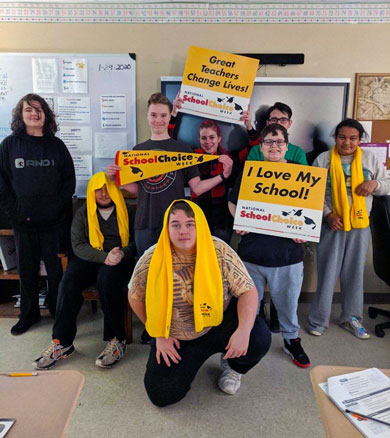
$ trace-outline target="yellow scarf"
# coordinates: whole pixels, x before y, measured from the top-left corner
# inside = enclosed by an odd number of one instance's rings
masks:
[[[212,237],[204,213],[198,205],[190,201],[180,200],[188,203],[194,212],[196,227],[196,256],[193,286],[193,305],[195,329],[198,333],[206,327],[217,326],[223,321],[223,288],[222,277]],[[174,201],[165,212],[163,228],[150,262],[146,288],[146,328],[151,337],[169,337],[171,323],[173,300],[173,271],[171,245],[169,236],[168,213],[171,207],[176,201]]]
[[[331,182],[332,201],[333,211],[337,216],[342,217],[345,231],[349,231],[353,228],[365,228],[369,226],[369,219],[366,207],[365,197],[357,195],[355,192],[357,186],[364,182],[364,178],[362,164],[362,153],[360,147],[356,149],[353,160],[351,164],[351,181],[352,207],[350,207],[347,192],[345,177],[342,167],[341,158],[334,145],[331,152],[330,174]]]
[[[99,250],[103,250],[104,237],[100,229],[97,213],[97,207],[95,194],[95,190],[101,189],[106,184],[108,194],[116,206],[116,212],[119,232],[122,247],[128,246],[129,238],[129,224],[128,213],[123,195],[115,183],[108,178],[105,172],[100,172],[93,175],[89,181],[87,188],[87,214],[89,233],[89,242],[92,247]]]

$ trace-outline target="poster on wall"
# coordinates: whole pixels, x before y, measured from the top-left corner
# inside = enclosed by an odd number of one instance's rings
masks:
[[[241,113],[247,109],[252,92],[259,60],[224,52],[191,46],[188,52],[181,88],[180,95],[184,102],[181,112],[233,123],[240,123]]]
[[[233,229],[288,238],[295,238],[308,241],[319,242],[320,237],[327,173],[327,169],[293,164],[256,161],[249,161],[245,163]]]

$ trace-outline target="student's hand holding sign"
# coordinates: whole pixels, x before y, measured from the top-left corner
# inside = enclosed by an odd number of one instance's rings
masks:
[[[219,162],[223,164],[223,176],[227,179],[230,175],[232,171],[233,163],[232,159],[227,155],[221,155],[218,159]]]
[[[171,116],[176,117],[179,110],[183,107],[184,101],[180,96],[180,90],[179,90],[173,102],[173,108],[171,114]]]
[[[244,122],[246,129],[249,131],[253,129],[252,126],[251,117],[250,106],[248,103],[248,108],[247,110],[242,112],[240,119],[240,121]]]

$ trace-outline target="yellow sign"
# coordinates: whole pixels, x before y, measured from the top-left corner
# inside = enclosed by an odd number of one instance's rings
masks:
[[[180,95],[184,102],[182,111],[193,114],[224,121],[235,122],[239,121],[242,112],[247,109],[252,92],[258,66],[258,60],[234,54],[202,48],[190,46],[183,76]]]
[[[119,186],[153,177],[196,165],[219,158],[219,155],[200,154],[185,152],[170,152],[154,150],[148,151],[118,151],[115,158],[115,162],[120,168],[116,175],[117,183]]]
[[[326,184],[327,169],[293,164],[258,161],[246,161],[236,211],[234,229],[292,238],[296,238],[319,242]]]

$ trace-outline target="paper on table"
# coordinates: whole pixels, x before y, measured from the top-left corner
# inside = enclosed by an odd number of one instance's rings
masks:
[[[336,405],[340,409],[345,413],[345,408],[365,415],[372,416],[377,419],[390,423],[390,379],[375,367],[367,370],[331,377],[328,380],[328,394],[331,399]],[[374,421],[366,420],[358,420],[350,414],[345,414],[350,421],[355,425],[366,438],[390,438],[390,426],[383,425]]]

